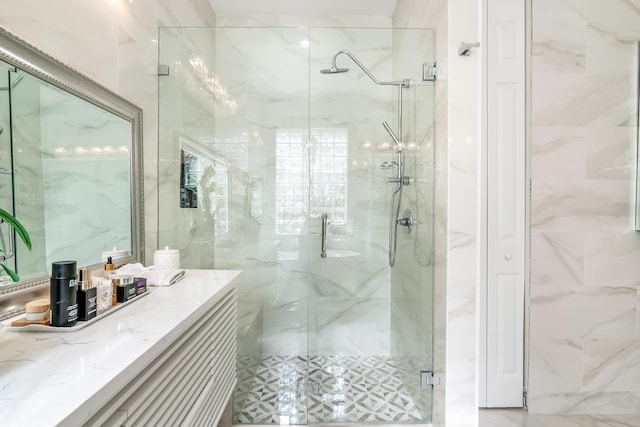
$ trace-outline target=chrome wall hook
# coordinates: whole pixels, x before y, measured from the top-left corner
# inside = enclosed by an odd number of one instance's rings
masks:
[[[476,48],[480,47],[480,42],[470,43],[462,41],[458,50],[458,55],[461,56],[470,56],[470,51],[472,48]]]

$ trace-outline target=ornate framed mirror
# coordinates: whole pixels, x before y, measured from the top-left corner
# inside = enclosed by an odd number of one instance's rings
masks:
[[[123,255],[118,263],[144,261],[142,130],[142,110],[110,90],[62,63],[0,26],[0,160],[0,208],[12,213],[25,227],[31,236],[32,250],[28,250],[6,225],[0,225],[0,251],[8,256],[5,262],[20,275],[21,281],[14,283],[0,280],[0,320],[20,314],[27,300],[47,294],[51,262],[66,259],[76,260],[79,267],[99,268],[104,261],[103,255],[114,250]]]

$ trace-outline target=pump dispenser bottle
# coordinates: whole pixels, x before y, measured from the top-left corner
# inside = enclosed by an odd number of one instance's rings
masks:
[[[50,282],[50,322],[51,326],[66,327],[74,326],[77,322],[78,314],[77,294],[76,261],[59,261],[52,263],[52,270]]]

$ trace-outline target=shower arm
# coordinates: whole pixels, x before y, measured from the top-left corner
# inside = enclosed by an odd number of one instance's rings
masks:
[[[408,79],[403,80],[399,81],[380,81],[348,50],[340,50],[333,56],[332,63],[332,69],[337,69],[336,61],[338,56],[342,54],[347,55],[374,83],[378,85],[392,85],[407,88],[410,86],[410,80]]]

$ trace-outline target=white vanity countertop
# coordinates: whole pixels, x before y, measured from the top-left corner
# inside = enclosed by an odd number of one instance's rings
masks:
[[[233,281],[241,271],[205,270],[187,270],[183,281],[169,287],[149,287],[150,294],[82,329],[72,332],[18,332],[4,329],[0,330],[0,425],[10,427],[31,425],[40,427],[55,425],[71,426],[79,425],[90,417],[169,346],[178,337],[203,314],[207,312],[232,286]]]

